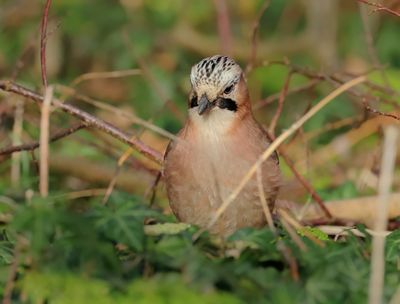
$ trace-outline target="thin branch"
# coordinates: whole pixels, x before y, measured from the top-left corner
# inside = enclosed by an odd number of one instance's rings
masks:
[[[280,238],[276,228],[273,222],[272,215],[270,210],[265,196],[265,192],[263,188],[262,179],[262,173],[259,167],[257,173],[257,181],[259,196],[260,200],[266,220],[270,229],[274,235],[276,239],[277,243],[277,248],[282,254],[282,255],[289,266],[293,280],[297,281],[299,279],[297,263],[290,250],[285,244],[281,238]]]
[[[13,146],[7,147],[0,150],[0,155],[6,155],[11,154],[15,152],[28,151],[32,151],[36,149],[40,146],[40,142],[32,142],[34,143],[30,143]],[[86,127],[87,123],[81,122],[67,129],[65,129],[55,133],[54,135],[49,138],[49,142],[54,142],[65,137],[70,135]]]
[[[229,13],[227,5],[225,0],[213,0],[214,5],[217,13],[217,23],[220,42],[222,53],[231,56],[232,54],[232,36],[230,28],[230,24]]]
[[[367,111],[375,114],[392,118],[400,121],[400,117],[397,115],[389,113],[382,112],[378,110],[371,107],[366,101],[365,96],[363,99],[363,104],[365,108]]]
[[[330,80],[341,85],[347,81],[346,79],[342,79],[339,74],[333,74],[329,75],[306,68],[293,64],[286,60],[279,60],[275,61],[264,61],[261,66],[280,65],[286,66],[294,72],[302,75],[308,78],[313,79],[326,80]],[[381,92],[385,94],[392,95],[400,96],[400,92],[388,87],[377,84],[372,82],[367,79],[364,83],[365,86],[373,90]],[[374,68],[366,71],[366,72],[355,74],[351,74],[350,77],[366,76],[372,72],[376,70],[376,68]],[[349,91],[354,91],[353,89]]]
[[[41,71],[42,80],[44,87],[47,87],[48,83],[47,79],[46,58],[46,51],[47,33],[48,15],[52,0],[47,0],[44,10],[41,25],[40,47]]]
[[[14,121],[12,133],[12,144],[17,145],[21,144],[21,140],[23,129],[24,102],[19,98],[17,97],[16,105],[15,106]],[[21,162],[21,155],[13,155],[11,163],[11,182],[15,187],[19,182],[20,178]]]
[[[120,78],[124,77],[131,76],[141,75],[141,70],[139,69],[132,69],[128,70],[113,71],[99,72],[92,72],[83,74],[74,79],[71,83],[71,86],[75,86],[81,83],[82,82],[89,80],[99,79],[116,78]]]
[[[93,127],[108,134],[122,142],[127,144],[148,158],[159,164],[162,164],[163,160],[161,153],[146,145],[143,142],[136,138],[132,138],[121,130],[109,123],[86,112],[72,105],[63,103],[57,99],[53,99],[53,104],[67,113],[78,118],[89,126]],[[25,97],[40,104],[44,101],[42,96],[31,90],[10,81],[0,81],[0,89],[9,92]]]
[[[41,110],[40,133],[40,147],[39,170],[39,178],[40,176],[39,185],[40,193],[43,198],[48,196],[48,173],[49,145],[49,127],[50,107],[52,102],[53,94],[53,86],[48,86],[50,87],[46,87],[44,100],[42,104]]]
[[[287,223],[298,231],[300,231],[301,230],[303,234],[317,245],[321,247],[324,247],[325,245],[322,241],[317,238],[311,233],[306,229],[295,219],[283,208],[278,208],[277,212],[282,220],[283,218]]]
[[[366,237],[367,235],[359,230],[353,226],[337,226],[325,225],[320,225],[315,227],[329,235],[341,236],[345,236],[353,234],[354,235],[360,237]],[[371,235],[377,235],[377,233],[373,230],[369,229],[365,229],[366,232]],[[381,234],[387,236],[392,232],[388,231],[385,231],[380,233]]]
[[[336,89],[323,99],[306,113],[306,114],[297,121],[289,128],[284,132],[267,148],[254,165],[253,165],[242,179],[236,188],[224,201],[216,211],[210,221],[206,228],[212,227],[229,206],[233,202],[237,196],[248,182],[253,176],[257,169],[264,161],[268,159],[273,152],[288,138],[296,131],[307,121],[336,97],[350,88],[365,81],[367,77],[363,76],[360,76],[346,83],[337,89]]]
[[[285,160],[285,162],[291,170],[297,179],[303,186],[311,196],[316,202],[322,210],[327,218],[331,219],[333,218],[331,214],[324,204],[324,202],[312,186],[298,171],[295,166],[293,162],[288,156],[282,147],[281,146],[278,150],[279,155]],[[276,139],[270,135],[272,140]]]
[[[290,70],[287,76],[283,87],[279,96],[278,105],[277,109],[271,121],[269,128],[269,133],[275,136],[275,129],[283,109],[284,100],[285,100],[287,94],[290,81],[292,74]]]
[[[260,200],[263,210],[267,223],[271,231],[275,234],[277,233],[273,221],[270,209],[269,208],[265,195],[265,191],[263,187],[262,180],[262,173],[260,169],[258,169],[257,172],[257,181],[259,196]]]
[[[357,0],[358,2],[366,4],[370,6],[375,7],[375,9],[373,9],[373,12],[379,11],[383,11],[395,16],[400,17],[400,12],[395,11],[387,7],[386,7],[379,3],[373,3],[366,0]]]
[[[76,99],[81,100],[96,107],[110,112],[118,116],[124,117],[129,120],[133,123],[146,128],[160,135],[172,140],[176,139],[175,135],[141,118],[119,108],[111,105],[106,102],[102,102],[94,99],[85,95],[78,93],[75,89],[65,86],[57,84],[59,85],[55,85],[56,90],[60,92],[65,95],[71,96]],[[64,100],[64,98],[61,99]]]
[[[148,189],[147,191],[146,189],[145,197],[149,197],[149,205],[151,208],[154,204],[156,196],[157,188],[159,182],[160,182],[162,175],[162,171],[159,171],[154,181],[153,181]]]
[[[257,36],[260,24],[261,19],[263,15],[269,6],[270,2],[269,0],[266,0],[263,4],[258,16],[255,21],[253,25],[252,31],[251,46],[251,50],[250,57],[248,61],[248,63],[245,69],[246,73],[249,73],[254,66],[255,66],[257,57]]]
[[[309,83],[295,87],[295,88],[291,89],[286,92],[286,96],[289,96],[293,94],[298,93],[309,90],[315,87],[322,80],[318,79],[312,79]],[[272,103],[280,98],[281,94],[281,92],[271,95],[264,99],[262,99],[256,103],[253,107],[254,110],[257,110]]]
[[[367,14],[367,12],[366,7],[359,3],[359,8],[363,26],[365,35],[365,40],[366,42],[369,55],[370,58],[373,63],[374,68],[375,68],[380,71],[380,72],[382,79],[387,87],[390,87],[389,81],[387,76],[381,64],[376,50],[374,46],[374,41],[371,28]]]
[[[294,229],[293,228],[281,214],[280,221],[282,224],[282,225],[288,233],[291,238],[301,251],[306,252],[308,249],[305,244]]]
[[[369,304],[381,303],[382,301],[384,281],[385,265],[385,255],[384,251],[385,243],[385,236],[378,233],[385,232],[387,225],[389,196],[393,180],[395,162],[396,158],[397,142],[399,131],[397,126],[390,125],[385,130],[384,145],[383,149],[381,174],[379,180],[379,198],[376,207],[374,231],[379,234],[374,236],[373,235],[372,246],[371,271],[369,289]]]
[[[265,62],[264,65],[268,65],[275,64],[288,66],[293,72],[297,73],[314,80],[318,79],[322,81],[323,80],[329,80],[334,86],[338,87],[347,82],[336,75],[326,75],[309,69],[294,65],[287,61],[272,61],[270,62]],[[365,86],[373,90],[381,92],[385,94],[392,95],[399,95],[399,93],[391,88],[382,86],[371,82],[367,80],[363,82]],[[366,94],[360,93],[356,90],[352,89],[348,89],[347,93],[358,98],[361,98],[363,101],[368,100],[379,101],[380,99],[378,97]],[[379,111],[372,108],[364,103],[364,106],[366,106],[366,110],[373,113],[393,118],[399,120],[398,116],[392,114]],[[397,102],[388,100],[382,100],[383,102],[387,102],[395,107],[398,107]],[[373,70],[363,73],[359,76],[365,76]]]

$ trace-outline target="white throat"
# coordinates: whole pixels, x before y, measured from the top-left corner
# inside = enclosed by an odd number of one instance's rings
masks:
[[[218,108],[219,107],[215,107],[208,113],[202,115],[198,115],[197,108],[193,108],[189,110],[189,115],[190,119],[199,135],[202,140],[208,142],[219,142],[226,138],[225,134],[230,130],[234,121],[235,117],[235,112]]]

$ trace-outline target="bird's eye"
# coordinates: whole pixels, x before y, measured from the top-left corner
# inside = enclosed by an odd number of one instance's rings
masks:
[[[193,95],[190,100],[190,108],[192,108],[198,106],[197,96],[195,95]]]
[[[231,86],[226,87],[224,91],[224,94],[228,94],[232,92],[234,87],[234,85],[229,85]]]

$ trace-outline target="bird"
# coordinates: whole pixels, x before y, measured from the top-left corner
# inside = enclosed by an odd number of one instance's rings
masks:
[[[260,198],[259,183],[254,175],[212,227],[207,227],[211,219],[224,201],[234,190],[246,173],[271,143],[265,130],[256,120],[252,112],[249,94],[243,70],[232,58],[221,55],[215,55],[203,59],[192,67],[190,75],[191,89],[188,101],[188,114],[184,126],[169,144],[164,155],[163,177],[165,181],[167,194],[172,211],[179,221],[191,224],[208,229],[210,233],[228,237],[237,230],[246,227],[262,227],[267,223]],[[269,208],[272,212],[281,183],[281,174],[278,157],[275,151],[260,167],[261,182]]]

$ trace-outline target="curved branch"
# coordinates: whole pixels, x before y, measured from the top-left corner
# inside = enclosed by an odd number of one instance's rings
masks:
[[[93,127],[108,134],[117,139],[127,144],[137,151],[144,155],[148,158],[159,164],[162,164],[163,160],[161,153],[148,146],[137,138],[133,136],[132,137],[113,125],[82,110],[72,105],[63,103],[57,99],[53,99],[53,105],[59,108],[69,114],[76,117],[87,124],[88,126]],[[18,95],[23,96],[37,103],[41,104],[44,100],[43,96],[29,89],[10,81],[0,81],[0,89],[4,91],[14,93]]]
[[[32,151],[39,147],[41,143],[37,142],[32,142],[34,143],[30,143],[13,146],[8,147],[1,149],[0,150],[0,155],[6,155],[11,154],[15,152],[28,151]],[[49,142],[53,142],[70,135],[86,127],[86,123],[82,122],[67,129],[62,130],[56,133],[52,136],[50,137]]]

